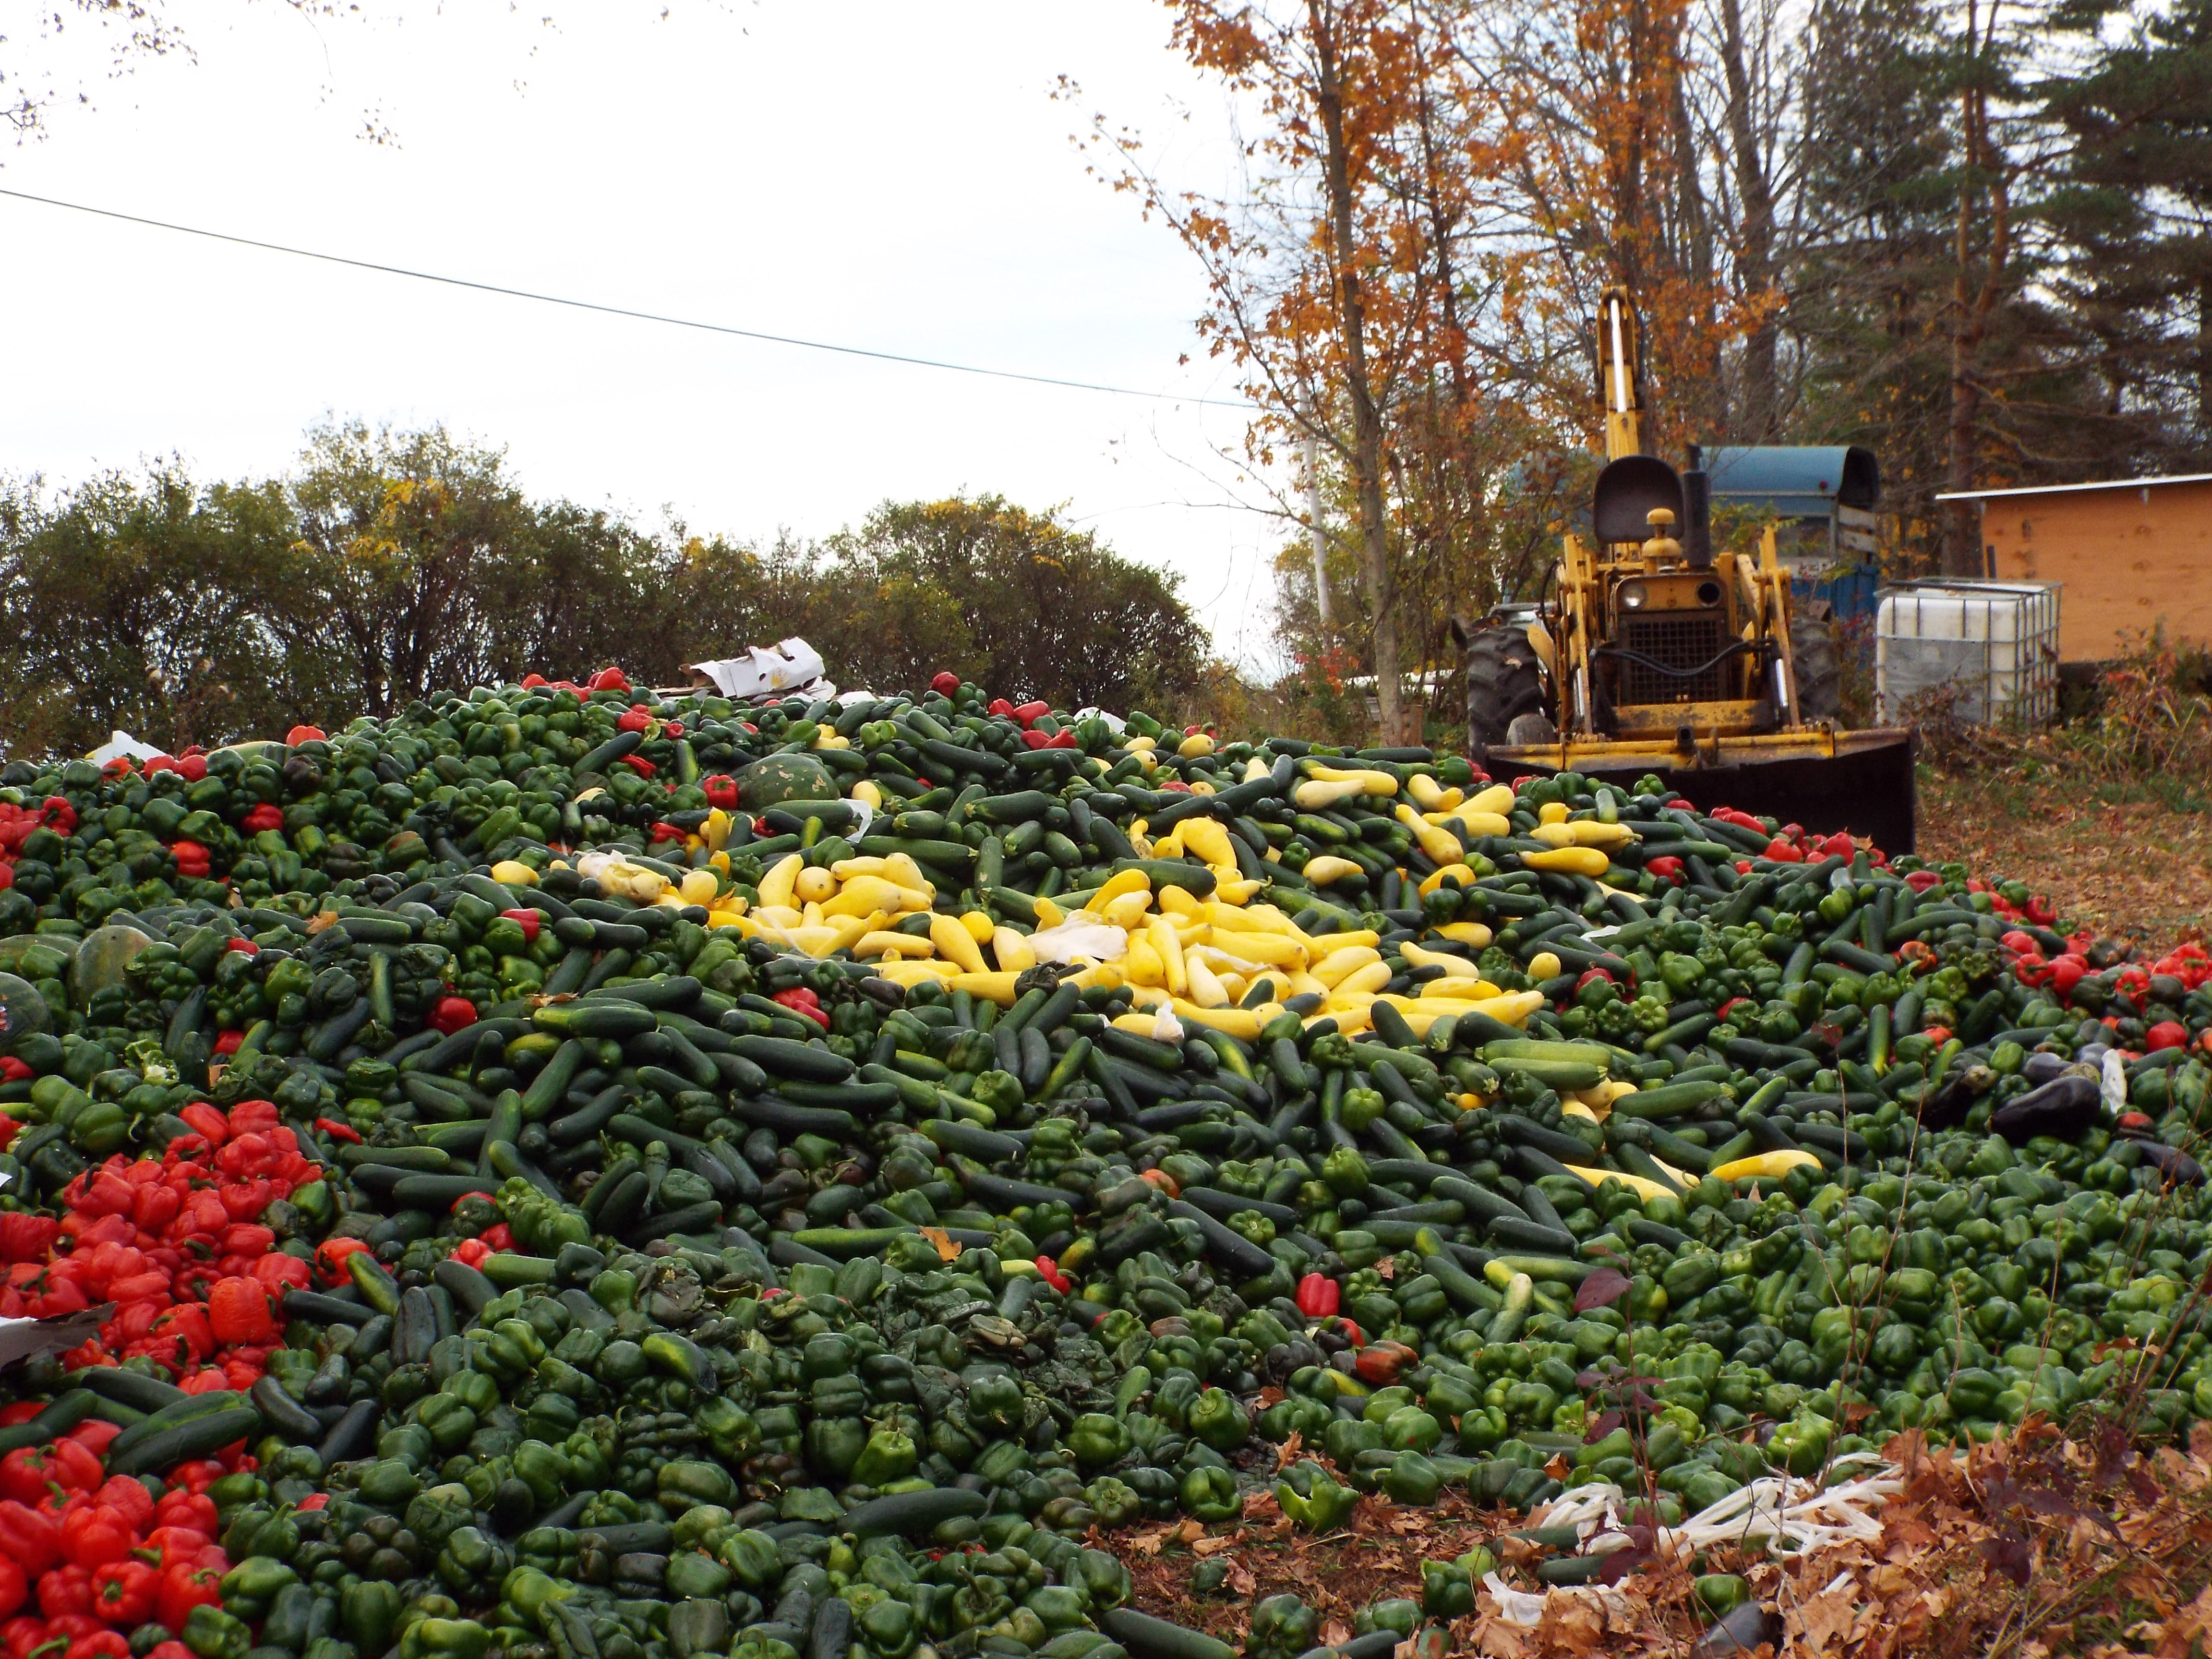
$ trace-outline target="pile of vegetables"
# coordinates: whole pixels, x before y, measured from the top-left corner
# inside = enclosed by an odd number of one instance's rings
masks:
[[[2117,1412],[2152,1434],[2212,1413],[2202,1294],[2212,1250],[2193,1133],[2208,1091],[2212,963],[2194,946],[2151,962],[2054,925],[2033,895],[1832,836],[1566,775],[1507,789],[1428,751],[1246,744],[995,701],[945,676],[923,696],[742,708],[712,696],[647,702],[614,675],[481,690],[349,727],[132,767],[15,763],[0,771],[0,1314],[40,1316],[112,1304],[100,1338],[9,1371],[1,1443],[67,1445],[73,1471],[0,1525],[101,1534],[159,1575],[83,1608],[77,1579],[0,1578],[10,1650],[295,1659],[688,1659],[992,1653],[1221,1659],[1224,1644],[1133,1611],[1112,1533],[1146,1516],[1233,1522],[1257,1494],[1317,1533],[1340,1527],[1363,1494],[1424,1505],[1450,1488],[1516,1513],[1592,1481],[1653,1493],[1669,1523],[1773,1469],[1812,1477],[1903,1429],[1986,1440],[2031,1413]],[[1427,1568],[1422,1599],[1370,1608],[1359,1653],[1471,1608],[1482,1552]],[[1276,1598],[1254,1613],[1254,1652],[1311,1647],[1311,1610]],[[1541,1577],[1570,1583],[1601,1568],[1565,1537]]]

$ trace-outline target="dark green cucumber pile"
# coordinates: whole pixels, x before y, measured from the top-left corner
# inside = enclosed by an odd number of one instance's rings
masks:
[[[197,780],[18,763],[0,771],[0,802],[68,801],[75,823],[24,839],[0,900],[0,1053],[19,1060],[0,1105],[30,1123],[1,1159],[0,1209],[48,1209],[89,1163],[161,1148],[192,1100],[270,1099],[328,1177],[328,1208],[278,1215],[283,1250],[362,1239],[343,1281],[290,1295],[250,1436],[260,1468],[219,1482],[239,1650],[202,1659],[478,1659],[493,1647],[538,1659],[1024,1655],[1222,1659],[1221,1644],[1132,1613],[1127,1573],[1091,1537],[1151,1516],[1231,1521],[1257,1491],[1316,1529],[1338,1525],[1358,1492],[1424,1504],[1449,1487],[1522,1511],[1570,1484],[1656,1477],[1665,1517],[1698,1510],[1773,1468],[1806,1475],[1903,1427],[1987,1439],[2027,1414],[2124,1410],[2152,1434],[2212,1414],[2198,1285],[2212,1265],[2202,1175],[2185,1152],[2205,1101],[2212,998],[2187,958],[2146,963],[2087,940],[2062,995],[2046,969],[2070,942],[2021,916],[2028,894],[1786,837],[1570,776],[1531,786],[1447,878],[1389,799],[1293,799],[1316,763],[1469,787],[1467,763],[1400,750],[1348,759],[1291,741],[1134,750],[1106,721],[988,714],[978,692],[748,712],[707,697],[651,706],[649,733],[617,726],[633,696],[505,686],[298,744],[222,752]],[[1499,991],[1543,994],[1521,1029],[1472,1012],[1414,1029],[1387,1002],[1354,1032],[1301,998],[1251,1032],[1133,1030],[1133,990],[1030,970],[1009,1005],[743,939],[697,907],[635,903],[567,868],[597,848],[676,881],[715,859],[702,837],[720,772],[747,793],[722,880],[745,895],[790,851],[816,865],[905,852],[934,882],[937,909],[1030,931],[1037,897],[1091,892],[1180,817],[1224,823],[1241,873],[1308,938],[1371,931],[1394,996],[1417,997],[1455,955]],[[1523,863],[1544,805],[1633,831],[1599,878]],[[1466,1610],[1466,1570],[1438,1566],[1426,1613]],[[51,1359],[11,1374],[11,1399],[65,1387]],[[1193,857],[1146,873],[1210,894],[1216,873]],[[1294,1650],[1311,1629],[1279,1607],[1259,1641]],[[1788,1152],[1786,1172],[1728,1182],[1710,1170]],[[169,849],[181,837],[208,849],[210,874],[189,875]],[[1355,866],[1316,886],[1299,872],[1322,854]],[[1576,1097],[1632,1084],[1601,1113]]]

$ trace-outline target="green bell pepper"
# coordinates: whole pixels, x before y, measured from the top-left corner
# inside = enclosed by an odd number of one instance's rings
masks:
[[[734,1578],[732,1570],[721,1561],[699,1550],[679,1552],[670,1558],[665,1574],[665,1589],[672,1597],[720,1598],[728,1590]]]
[[[410,1625],[399,1639],[399,1659],[484,1659],[491,1644],[491,1632],[475,1620],[428,1617]]]
[[[654,1480],[660,1503],[672,1510],[687,1509],[697,1504],[713,1504],[727,1508],[739,1498],[736,1481],[720,1464],[701,1460],[678,1460],[668,1462],[659,1469]]]
[[[1244,1650],[1249,1659],[1292,1659],[1316,1645],[1319,1620],[1315,1611],[1293,1595],[1279,1594],[1263,1598],[1253,1607],[1249,1636]]]
[[[1304,1460],[1289,1470],[1275,1489],[1278,1504],[1283,1513],[1311,1532],[1318,1534],[1337,1530],[1348,1522],[1358,1501],[1358,1493],[1344,1487],[1317,1465]]]
[[[1129,1440],[1127,1431],[1119,1419],[1103,1413],[1093,1413],[1077,1416],[1066,1432],[1062,1442],[1079,1463],[1087,1468],[1096,1468],[1115,1462],[1128,1450]]]
[[[880,1487],[913,1474],[920,1460],[912,1436],[895,1426],[878,1427],[870,1436],[851,1473],[855,1484]]]
[[[180,1638],[198,1659],[243,1659],[253,1643],[251,1630],[244,1621],[218,1607],[204,1604],[192,1607]]]
[[[1199,1521],[1211,1522],[1232,1520],[1242,1513],[1242,1502],[1233,1474],[1227,1469],[1200,1464],[1193,1466],[1183,1476],[1177,1492],[1183,1508]]]
[[[242,1561],[222,1579],[221,1588],[225,1608],[244,1620],[258,1621],[265,1618],[276,1593],[298,1582],[297,1573],[286,1562],[264,1555],[254,1555]]]

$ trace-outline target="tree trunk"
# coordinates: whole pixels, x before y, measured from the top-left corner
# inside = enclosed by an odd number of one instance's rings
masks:
[[[1365,349],[1364,296],[1358,266],[1342,98],[1330,0],[1308,0],[1316,69],[1316,99],[1325,140],[1324,179],[1336,276],[1338,324],[1343,336],[1348,396],[1353,422],[1352,453],[1362,562],[1373,620],[1373,653],[1382,743],[1391,746],[1407,741],[1403,731],[1395,583],[1390,564],[1384,496],[1382,424],[1370,384]]]
[[[1752,92],[1745,64],[1741,0],[1721,0],[1723,64],[1728,92],[1727,114],[1741,216],[1737,261],[1744,291],[1753,299],[1767,295],[1772,290],[1774,221],[1771,187],[1759,147],[1751,105]],[[1743,398],[1737,428],[1743,441],[1758,445],[1771,441],[1777,427],[1777,318],[1769,309],[1745,343]]]
[[[1981,391],[1976,372],[1978,350],[2007,256],[2007,223],[2001,184],[1990,177],[1991,200],[1990,241],[1978,290],[1974,283],[1974,221],[1984,160],[1985,94],[1972,83],[1961,94],[1963,166],[1955,235],[1946,480],[1951,493],[1974,489]],[[1946,576],[1972,578],[1986,574],[1978,513],[1972,501],[1946,502],[1942,565]],[[1970,52],[1978,53],[1976,0],[1968,0],[1966,40]]]
[[[2201,434],[2212,434],[2212,276],[2200,276],[2197,285],[2197,416]]]

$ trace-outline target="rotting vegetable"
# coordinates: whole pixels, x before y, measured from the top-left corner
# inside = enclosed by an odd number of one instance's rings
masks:
[[[1656,1474],[1662,1520],[1702,1508],[1771,1468],[1807,1474],[1899,1427],[1969,1437],[2134,1396],[2158,1431],[2212,1413],[2198,1286],[2212,1262],[2192,1135],[2207,1093],[2212,964],[2193,946],[2152,962],[2057,932],[2034,896],[1834,837],[1567,776],[1507,790],[1424,750],[1332,752],[997,704],[945,676],[924,696],[744,709],[714,696],[645,702],[617,676],[476,690],[347,729],[149,764],[0,770],[0,1241],[9,1314],[117,1304],[102,1340],[17,1372],[8,1458],[59,1437],[96,1461],[51,1509],[0,1507],[0,1535],[149,1540],[161,1577],[30,1577],[39,1639],[201,1659],[700,1654],[1212,1654],[1220,1644],[1126,1609],[1128,1577],[1088,1536],[1150,1516],[1227,1521],[1263,1492],[1299,1525],[1331,1530],[1364,1492],[1422,1504],[1449,1486],[1522,1510],[1569,1486]],[[170,1539],[100,1513],[118,1478],[172,1510]],[[1310,1644],[1294,1604],[1255,1617],[1255,1650]],[[1430,1615],[1452,1617],[1479,1572],[1432,1563]]]

